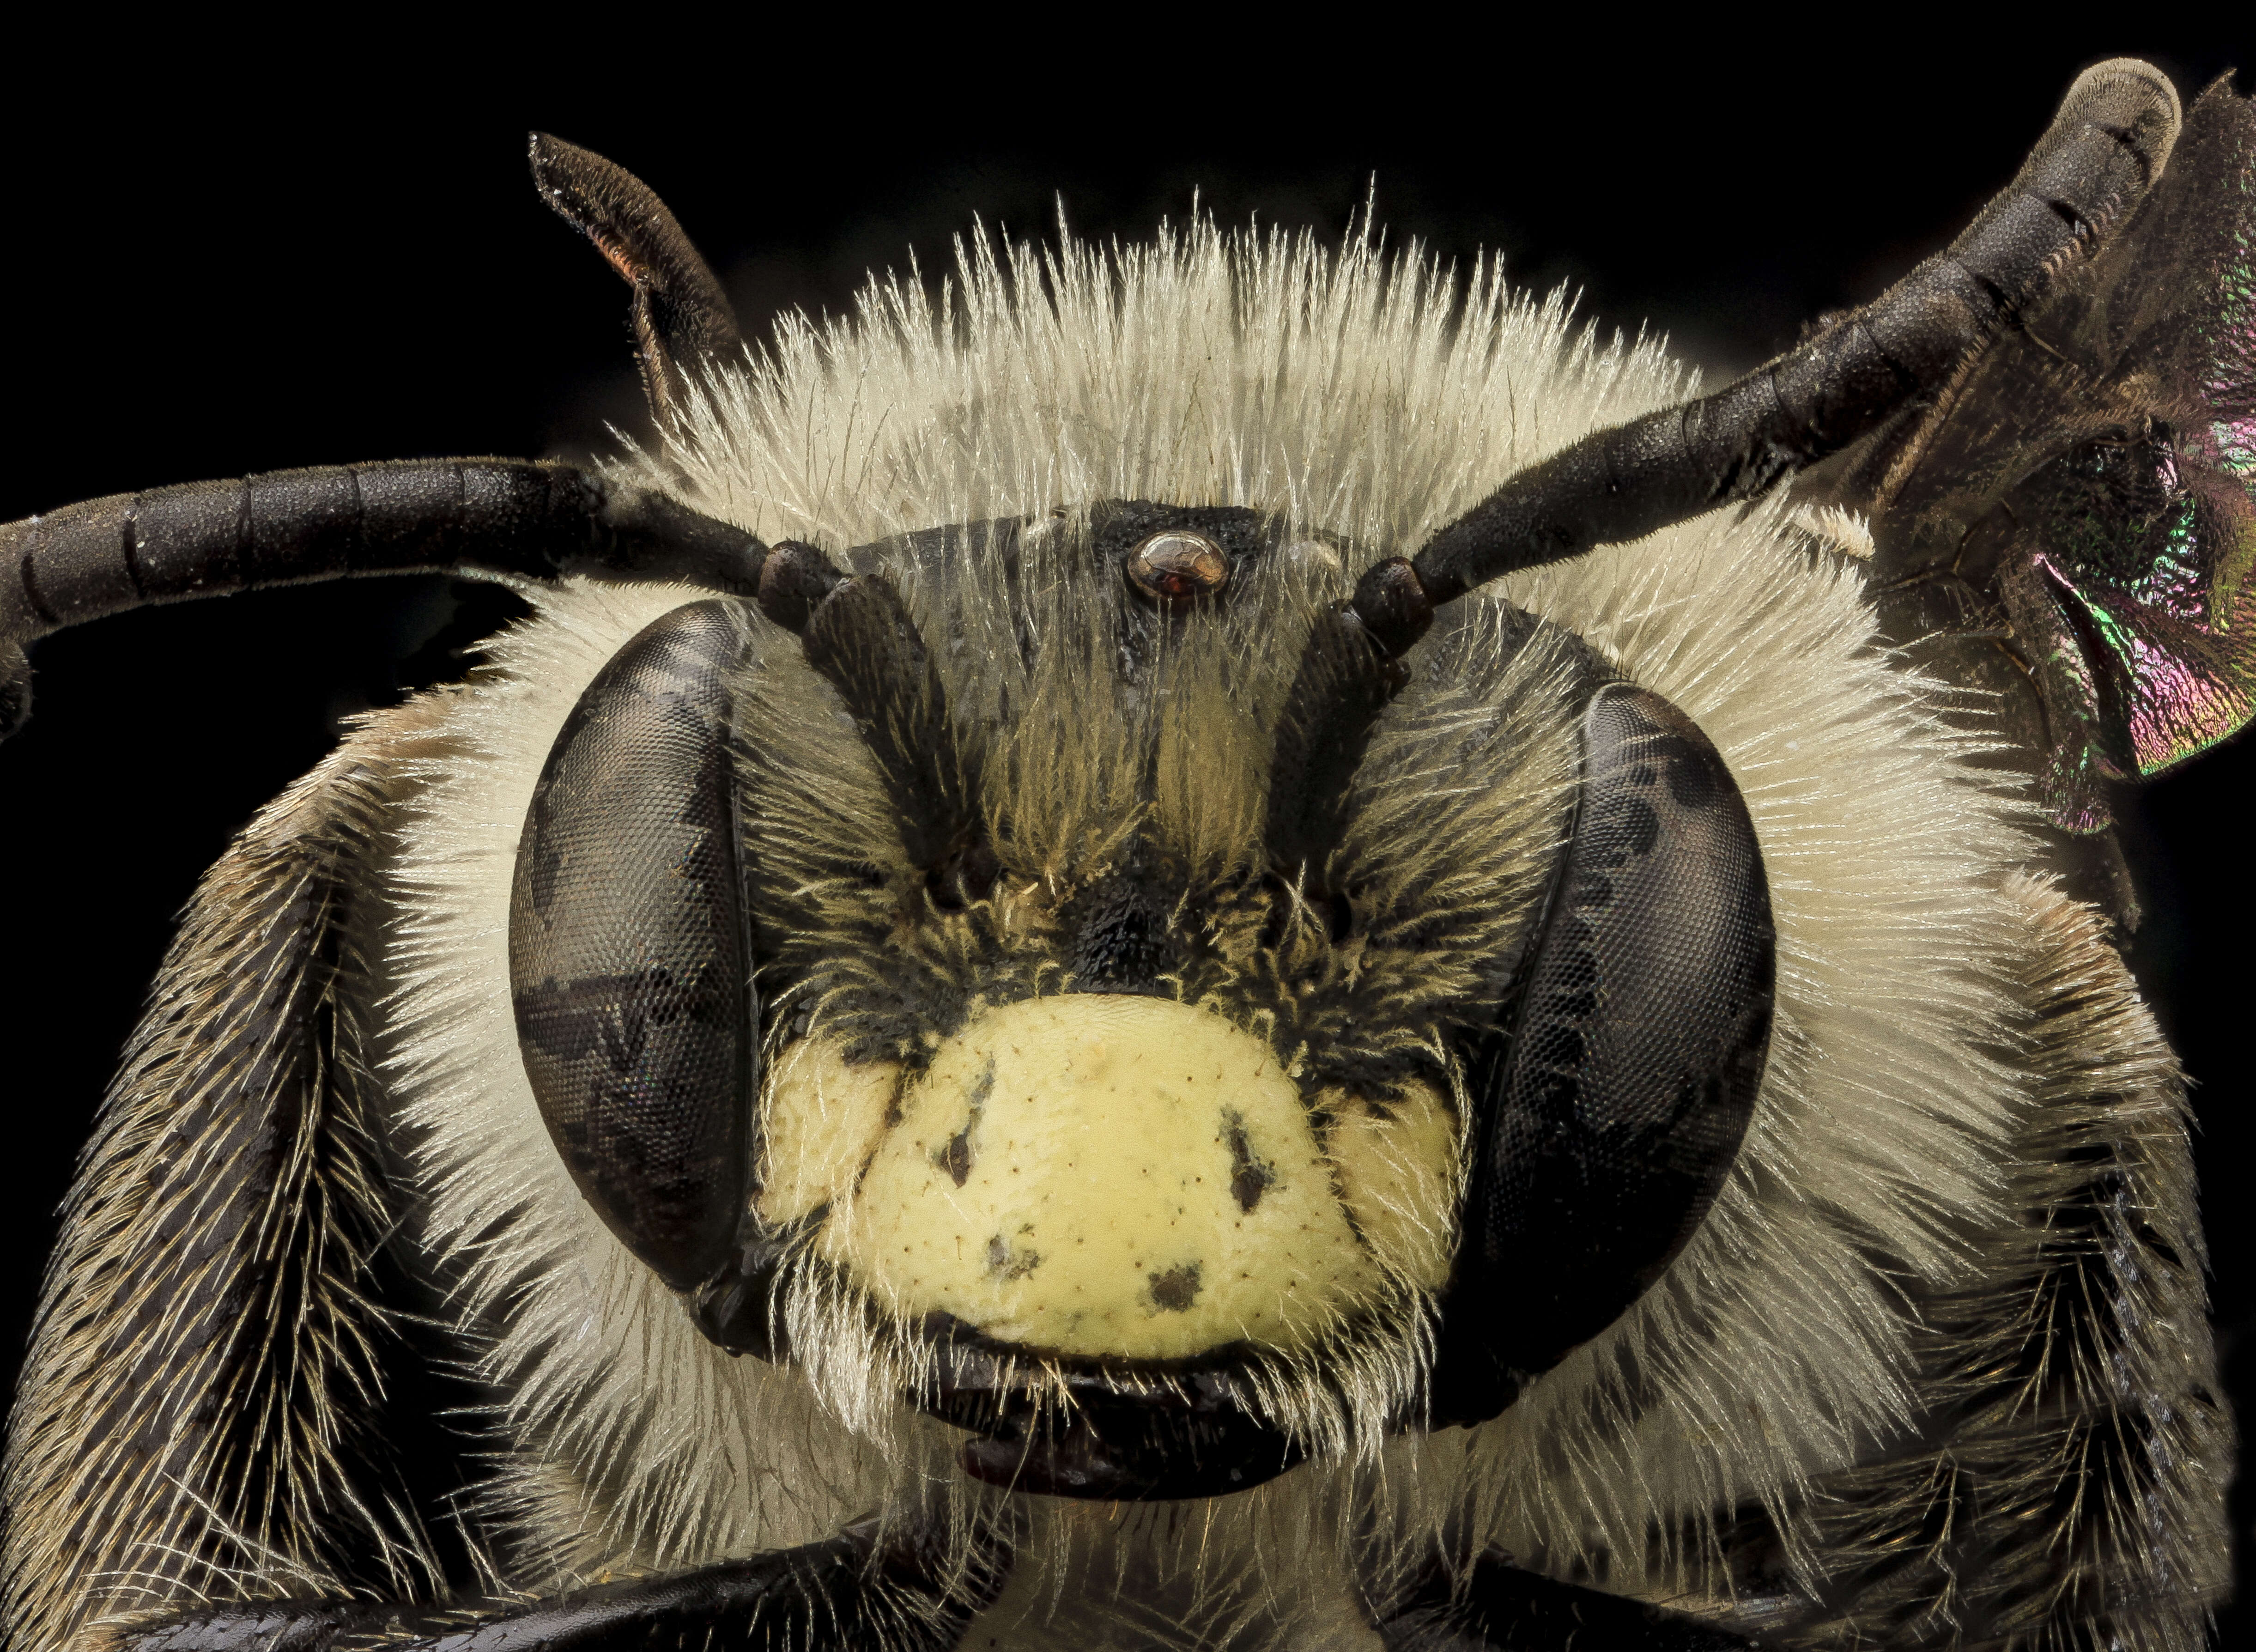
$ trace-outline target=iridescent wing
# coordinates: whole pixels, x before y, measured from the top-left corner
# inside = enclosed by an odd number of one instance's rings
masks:
[[[2256,107],[2221,80],[2190,110],[2163,176],[2112,243],[1967,367],[1936,403],[1883,435],[1837,484],[1839,498],[1872,514],[1875,584],[1886,631],[1962,682],[1994,693],[2003,731],[2034,754],[2047,810],[2071,831],[2098,831],[2111,822],[2104,782],[2158,774],[2238,731],[2256,710]]]

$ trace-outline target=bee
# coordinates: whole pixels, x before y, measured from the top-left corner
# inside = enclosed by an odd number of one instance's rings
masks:
[[[624,275],[659,441],[603,467],[447,459],[299,472],[91,501],[7,528],[5,720],[30,715],[27,645],[121,609],[290,581],[434,568],[505,582],[533,606],[473,681],[372,716],[245,830],[193,903],[86,1156],[11,1425],[0,1585],[16,1641],[132,1648],[717,1644],[1749,1645],[2193,1641],[2223,1588],[2229,1422],[2216,1393],[2177,1070],[2113,944],[2127,898],[2105,831],[2111,786],[2182,762],[2248,719],[2252,115],[2224,84],[2185,109],[2155,70],[2119,60],[2081,76],[2020,178],[1937,259],[1748,378],[1700,397],[1656,344],[1606,349],[1483,268],[1463,291],[1414,261],[1193,223],[1140,249],[969,245],[949,290],[880,282],[849,321],[786,322],[750,354],[719,286],[655,194],[598,156],[536,138],[540,191]]]

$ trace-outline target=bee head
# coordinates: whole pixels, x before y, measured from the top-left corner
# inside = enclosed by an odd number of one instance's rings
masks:
[[[1403,662],[1337,631],[1353,552],[1249,511],[1116,503],[1085,514],[944,528],[828,557],[792,545],[772,553],[758,604],[694,604],[651,625],[592,684],[549,759],[520,848],[511,947],[521,1041],[544,1117],[587,1197],[724,1346],[885,1383],[971,1435],[964,1467],[1021,1489],[1110,1498],[1211,1495],[1431,1421],[1440,1391],[1497,1409],[1520,1369],[1557,1358],[1555,1326],[1522,1346],[1450,1331],[1499,1311],[1545,1317],[1464,1235],[1496,1249],[1489,1166],[1515,1071],[1506,1061],[1587,813],[1587,713],[1610,674],[1580,642],[1498,604],[1463,604]],[[1606,1320],[1681,1244],[1735,1147],[1750,1096],[1731,1095],[1665,1220],[1608,1247]]]

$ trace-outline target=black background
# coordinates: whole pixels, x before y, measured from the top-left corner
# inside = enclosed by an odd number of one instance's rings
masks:
[[[1744,23],[1735,39],[1649,39],[1587,7],[1572,46],[1443,32],[1406,14],[1387,39],[1294,40],[1291,24],[1091,13],[1110,44],[943,39],[897,42],[861,12],[719,34],[674,20],[594,36],[471,45],[457,18],[399,22],[315,43],[89,36],[13,63],[0,126],[10,163],[0,290],[12,430],[0,455],[0,521],[106,492],[298,465],[431,454],[585,455],[643,419],[625,344],[624,288],[589,249],[538,203],[525,177],[524,132],[539,126],[612,156],[658,188],[723,276],[751,334],[779,308],[841,311],[868,266],[946,267],[949,239],[977,216],[1019,233],[1047,233],[1062,207],[1077,233],[1133,238],[1190,207],[1339,236],[1373,183],[1379,222],[1458,261],[1494,248],[1523,286],[1569,282],[1604,325],[1654,324],[1718,379],[1791,342],[1805,317],[1871,297],[1951,235],[2012,173],[2080,66],[2119,52],[2160,61],[2189,94],[2231,64],[2256,65],[2256,39],[2216,28],[1978,41],[1900,32],[1849,51]],[[337,718],[460,667],[452,653],[509,611],[477,588],[420,580],[356,582],[127,615],[40,645],[36,717],[0,754],[0,1038],[5,1041],[0,1379],[12,1373],[74,1153],[180,906],[231,831],[332,742]],[[2248,819],[2256,739],[2153,785],[2125,808],[2152,915],[2133,957],[2194,1077],[2228,1383],[2247,1412],[2256,1364],[2256,1268],[2245,1260],[2252,941]]]

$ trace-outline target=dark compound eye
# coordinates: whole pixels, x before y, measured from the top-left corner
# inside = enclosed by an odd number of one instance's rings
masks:
[[[1744,796],[1711,740],[1677,708],[1653,691],[1618,682],[1602,688],[1584,710],[1580,805],[1557,889],[1506,1021],[1474,1049],[1466,1071],[1475,1136],[1458,1254],[1435,1374],[1435,1415],[1477,1422],[1501,1410],[1525,1374],[1548,1369],[1625,1312],[1691,1240],[1738,1158],[1764,1075],[1774,1002],[1775,935],[1762,853]]]
[[[751,1098],[758,1095],[757,1006],[751,986],[729,729],[743,632],[728,603],[691,603],[651,623],[596,675],[556,738],[529,808],[515,869],[510,927],[511,992],[526,1075],[556,1147],[584,1197],[627,1247],[676,1289],[694,1288],[727,1256],[747,1197]]]
[[[1168,530],[1150,536],[1130,551],[1125,564],[1127,577],[1135,589],[1166,608],[1180,607],[1218,592],[1229,579],[1229,565],[1218,544],[1201,533],[1186,530]]]

